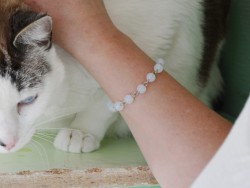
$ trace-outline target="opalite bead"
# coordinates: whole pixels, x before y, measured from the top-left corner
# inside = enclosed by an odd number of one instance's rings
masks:
[[[137,88],[136,92],[133,93],[135,94],[130,94],[125,96],[123,100],[124,101],[118,101],[114,103],[110,102],[109,104],[108,102],[108,107],[110,111],[114,112],[121,111],[125,108],[126,105],[131,104],[133,103],[136,98],[139,94],[144,94],[147,90],[147,86],[151,83],[155,81],[156,79],[157,74],[163,72],[165,63],[164,59],[160,58],[159,58],[157,59],[156,59],[154,67],[154,72],[148,73],[146,76],[146,81],[141,84],[137,86]]]
[[[116,110],[114,104],[115,103],[109,102],[107,105],[109,110],[112,112],[116,112]]]
[[[145,86],[142,84],[141,84],[137,86],[137,91],[141,94],[145,93],[146,91],[146,86]]]
[[[124,98],[124,102],[127,104],[132,104],[134,101],[134,99],[132,95],[126,95]]]
[[[156,77],[154,73],[148,73],[146,77],[147,81],[150,82],[154,82],[156,79]]]
[[[161,73],[163,70],[163,66],[160,64],[155,64],[154,69],[155,72],[157,73]]]
[[[164,59],[160,58],[159,58],[157,59],[156,60],[156,64],[160,64],[160,65],[164,66],[165,62]]]
[[[124,108],[124,104],[121,102],[119,101],[115,103],[114,106],[115,110],[118,111],[122,111]]]

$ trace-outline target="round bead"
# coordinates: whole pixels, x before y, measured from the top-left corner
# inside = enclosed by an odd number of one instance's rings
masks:
[[[157,59],[156,60],[156,64],[160,64],[160,65],[164,66],[165,62],[164,59],[160,58],[159,58]]]
[[[134,101],[134,97],[133,99],[132,95],[126,95],[124,98],[124,102],[127,104],[132,104]]]
[[[146,91],[146,87],[142,84],[141,84],[137,86],[137,91],[141,94],[145,93]]]
[[[151,73],[148,73],[146,77],[147,81],[149,82],[153,82],[157,79],[156,78],[155,74]]]
[[[163,66],[160,64],[155,64],[154,69],[156,73],[161,73],[163,70]]]
[[[107,105],[109,110],[112,112],[116,112],[116,110],[114,104],[115,103],[109,102]]]
[[[121,102],[119,101],[115,103],[114,106],[115,110],[118,111],[122,111],[124,108],[124,104]]]

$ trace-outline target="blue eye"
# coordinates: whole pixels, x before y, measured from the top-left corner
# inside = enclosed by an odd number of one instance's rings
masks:
[[[36,95],[37,96],[32,96],[28,97],[20,102],[20,104],[23,104],[28,105],[32,103],[36,100],[38,96]]]

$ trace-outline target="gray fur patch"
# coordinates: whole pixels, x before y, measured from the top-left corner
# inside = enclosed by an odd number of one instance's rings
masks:
[[[9,52],[9,53],[5,50],[1,49],[3,57],[1,59],[0,71],[0,75],[3,77],[10,78],[12,84],[16,86],[17,90],[20,91],[24,89],[29,88],[41,87],[43,83],[44,78],[49,72],[50,71],[50,67],[46,60],[46,58],[45,53],[42,53],[38,50],[33,49],[33,50],[26,53],[17,53],[14,51]]]
[[[47,55],[51,46],[51,22],[48,18],[48,22],[43,23],[39,28],[41,31],[48,38],[43,38],[43,41],[36,40],[36,34],[32,34],[34,44],[28,44],[23,41],[18,42],[15,47],[13,43],[17,35],[19,36],[23,34],[22,32],[24,28],[42,18],[46,16],[46,14],[37,13],[30,10],[23,4],[21,0],[4,1],[0,0],[1,4],[0,9],[0,70],[0,76],[7,79],[10,79],[11,83],[16,86],[17,90],[20,91],[27,88],[34,88],[43,86],[43,81],[46,75],[50,72],[51,68],[49,63],[47,61]],[[48,30],[44,30],[44,28],[49,28]]]

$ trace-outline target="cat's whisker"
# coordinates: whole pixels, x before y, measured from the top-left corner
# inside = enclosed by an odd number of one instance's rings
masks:
[[[37,127],[42,126],[45,124],[50,122],[56,119],[60,119],[65,117],[68,116],[72,116],[76,114],[75,112],[73,113],[71,113],[60,115],[59,116],[47,119],[47,120],[35,125],[34,128],[38,129],[37,128]]]
[[[34,134],[42,134],[51,135],[55,135],[57,133],[45,131],[40,130],[42,131],[35,131],[37,132]],[[39,128],[37,129],[39,130]]]
[[[46,132],[47,133],[37,132],[36,135],[42,136],[50,138],[54,138],[56,135],[57,134]]]
[[[45,131],[45,130],[60,130],[65,128],[47,128],[45,127],[43,128],[41,127],[41,128],[36,128],[36,130],[38,130],[38,131]],[[66,129],[66,128],[65,129]]]
[[[33,137],[43,140],[53,145],[53,141],[50,140],[44,137],[42,137],[42,135],[34,135]],[[51,136],[50,138],[52,138]],[[45,135],[43,135],[43,136],[44,136]]]
[[[55,139],[46,137],[36,135],[36,136],[33,137],[39,139],[42,141],[48,142],[49,144],[53,145],[53,140]]]
[[[39,155],[44,162],[44,159],[42,153],[39,149],[37,143],[36,145],[36,141],[35,143],[33,139],[27,144],[32,146],[31,147],[37,151],[38,154],[39,152]]]
[[[75,130],[77,131],[80,129],[68,128],[36,128],[36,130],[73,130],[71,131]]]
[[[43,135],[39,135],[37,134],[33,136],[36,138],[43,139],[44,140],[51,143],[53,141],[54,137],[54,136]]]
[[[50,168],[50,165],[48,156],[46,151],[42,144],[37,141],[33,139],[31,140],[38,145],[42,150],[45,155],[45,159],[44,162],[45,162],[48,169]],[[43,155],[41,155],[42,157],[43,159]],[[42,154],[41,151],[40,153]]]
[[[41,159],[44,163],[46,163],[47,166],[49,166],[47,163],[47,162],[44,157],[42,152],[40,151],[39,147],[41,147],[41,145],[39,145],[35,140],[34,142],[33,138],[29,144],[31,144],[32,148],[34,148],[39,155]]]

